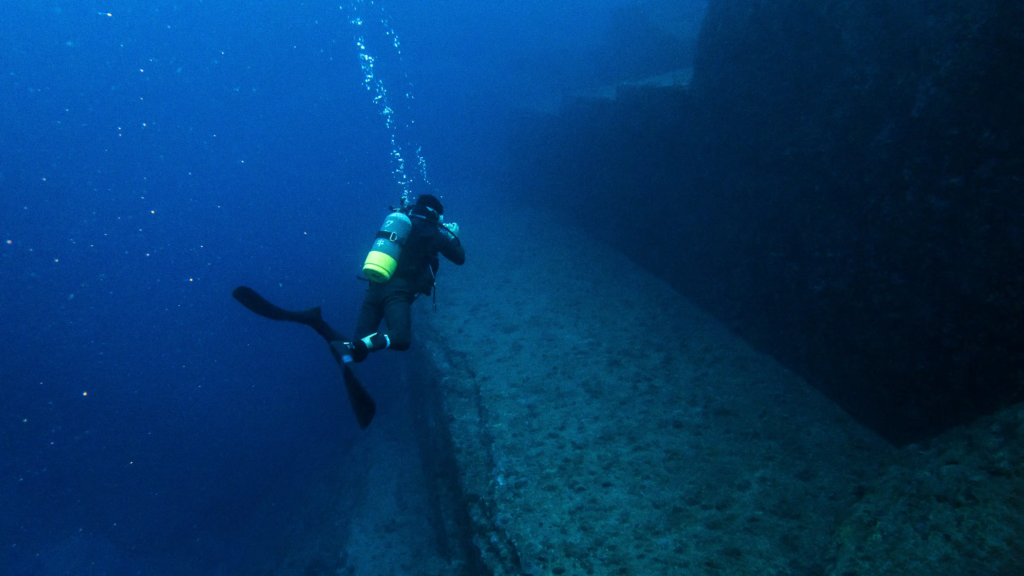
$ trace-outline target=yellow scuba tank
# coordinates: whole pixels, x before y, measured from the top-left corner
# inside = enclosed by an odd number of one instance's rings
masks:
[[[410,219],[406,214],[397,211],[388,215],[377,234],[373,246],[366,259],[362,269],[367,278],[374,282],[387,282],[395,271],[401,251],[411,231],[412,223]]]

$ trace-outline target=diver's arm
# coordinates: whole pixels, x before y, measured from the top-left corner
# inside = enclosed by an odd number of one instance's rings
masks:
[[[465,261],[465,251],[459,239],[455,235],[445,230],[445,232],[439,232],[440,240],[440,247],[438,251],[441,254],[447,259],[457,265],[462,265]]]

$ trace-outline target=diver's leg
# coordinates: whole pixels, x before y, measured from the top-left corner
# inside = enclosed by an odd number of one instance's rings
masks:
[[[385,313],[383,299],[383,287],[378,284],[371,283],[366,292],[357,323],[354,341],[344,343],[347,353],[342,355],[348,357],[349,361],[360,362],[364,360],[371,351],[388,347],[386,337],[377,334],[377,329]]]
[[[357,327],[356,340],[348,344],[353,361],[360,362],[370,353],[389,348],[401,351],[408,350],[411,343],[411,305],[417,295],[409,291],[386,285],[372,286],[366,297]],[[388,334],[376,332],[382,317],[387,321]]]
[[[366,293],[357,322],[355,333],[355,338],[360,339],[376,332],[385,313],[381,287],[373,284],[371,284]]]
[[[401,289],[386,296],[384,303],[385,318],[388,328],[388,337],[390,341],[390,348],[399,351],[408,350],[411,344],[411,306],[417,295]]]

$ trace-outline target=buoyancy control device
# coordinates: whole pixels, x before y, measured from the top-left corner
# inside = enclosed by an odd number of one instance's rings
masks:
[[[399,257],[412,229],[412,223],[408,215],[400,211],[395,211],[387,216],[376,236],[373,246],[364,263],[362,271],[371,281],[382,283],[390,280],[396,268]]]

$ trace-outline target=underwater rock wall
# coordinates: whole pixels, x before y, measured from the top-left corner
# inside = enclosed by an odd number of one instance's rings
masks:
[[[423,409],[434,423],[422,432],[438,438],[457,469],[459,499],[446,499],[459,514],[448,533],[469,532],[466,563],[477,574],[548,576],[728,574],[931,576],[938,574],[1016,575],[1024,555],[1018,536],[1024,528],[1024,404],[897,451],[801,379],[764,354],[756,351],[665,283],[574,225],[531,210],[504,208],[485,214],[458,214],[468,258],[465,267],[441,266],[436,313],[426,301],[413,307],[417,347],[425,364]]]
[[[1024,142],[1024,4],[1002,0],[907,1],[712,0],[703,29],[691,85],[620,87],[615,98],[578,99],[556,116],[523,115],[523,129],[513,138],[510,189],[526,199],[558,205],[592,231],[671,283],[751,341],[805,377],[854,416],[899,445],[927,437],[1021,399],[1024,386]]]
[[[443,435],[449,436],[475,547],[487,573],[536,575],[803,574],[824,573],[832,545],[832,531],[896,451],[791,372],[751,348],[656,277],[574,226],[539,213],[508,207],[481,215],[458,215],[468,259],[465,267],[442,266],[438,279],[437,313],[425,302],[414,307],[417,341],[435,371]]]

